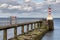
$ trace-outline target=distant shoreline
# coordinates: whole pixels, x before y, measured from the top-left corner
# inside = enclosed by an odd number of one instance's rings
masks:
[[[20,18],[23,19],[41,19],[39,18]],[[58,18],[53,18],[56,19],[60,19]],[[7,18],[2,18],[5,19]],[[17,18],[19,18],[18,16]],[[9,17],[8,16],[8,18],[9,18]],[[1,18],[0,17],[0,19],[1,19]]]

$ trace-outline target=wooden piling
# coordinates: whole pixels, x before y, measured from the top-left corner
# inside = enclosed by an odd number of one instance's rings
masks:
[[[24,25],[22,25],[22,34],[24,34]]]
[[[34,23],[34,29],[36,29],[36,23]]]
[[[14,36],[17,40],[17,27],[15,27],[14,30]]]
[[[40,23],[40,27],[42,27],[42,20]]]
[[[31,31],[33,28],[33,24],[31,24]]]
[[[38,21],[37,26],[39,29],[39,23]]]
[[[7,29],[5,29],[3,35],[3,40],[7,40]]]
[[[29,30],[29,23],[27,26],[27,33]]]
[[[40,21],[39,23],[39,29],[40,27]]]

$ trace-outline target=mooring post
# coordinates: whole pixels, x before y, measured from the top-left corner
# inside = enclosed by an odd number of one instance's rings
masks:
[[[3,35],[3,40],[7,40],[7,29],[5,29]]]

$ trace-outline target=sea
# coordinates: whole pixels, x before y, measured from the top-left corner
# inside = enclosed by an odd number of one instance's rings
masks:
[[[60,31],[59,33],[60,29],[60,18],[55,18],[53,19],[54,21],[54,31],[49,32],[45,35],[44,36],[42,39],[43,40],[59,40],[60,38],[59,34],[60,36]],[[17,24],[20,23],[32,22],[41,20],[41,18],[17,18]],[[10,24],[10,18],[0,18],[0,27],[2,27]],[[13,33],[14,29],[13,27],[12,29],[8,29],[7,32],[7,40],[13,37],[14,37],[14,31]],[[21,34],[21,27],[18,27],[17,30],[17,35]],[[0,33],[0,40],[3,40],[3,30],[1,30]],[[26,27],[27,29],[26,25],[24,28],[24,32],[26,32]],[[30,28],[29,29],[30,31]]]
[[[60,18],[54,18],[54,30],[47,33],[45,34],[47,35],[43,35],[45,36],[41,39],[44,40],[60,40]]]

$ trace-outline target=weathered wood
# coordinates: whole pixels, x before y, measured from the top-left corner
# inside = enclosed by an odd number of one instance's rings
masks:
[[[36,29],[36,23],[34,23],[34,29]]]
[[[33,24],[31,24],[31,31],[33,28]]]
[[[38,29],[38,22],[37,24],[36,22],[37,26],[36,26]]]
[[[7,29],[5,29],[3,35],[3,40],[7,40]]]
[[[29,30],[29,23],[27,26],[27,33]]]
[[[37,22],[35,25],[35,28],[37,28]]]
[[[33,28],[34,27],[34,29],[41,27],[42,27],[43,23],[43,21],[37,21],[35,22],[31,22],[18,24],[10,25],[4,27],[0,27],[0,30],[4,30],[4,38],[3,36],[4,39],[2,40],[7,40],[7,29],[14,28],[14,36],[17,40],[17,27],[21,27],[22,29],[21,31],[23,35],[24,33],[24,26],[27,25],[27,33],[29,30],[29,24],[31,24],[31,31]],[[34,26],[33,25],[34,23]],[[52,25],[52,24],[51,23],[51,25]]]
[[[35,29],[35,26],[33,22],[33,29]]]
[[[22,34],[24,34],[24,25],[22,25]]]
[[[39,29],[40,27],[40,21],[39,23]]]
[[[39,23],[37,23],[37,27],[39,28]]]
[[[40,21],[35,21],[37,22],[32,22],[24,23],[16,24],[4,26],[2,26],[4,27],[0,26],[0,30],[8,29],[12,28],[19,27],[23,25],[32,24]]]
[[[42,27],[42,22],[43,24],[42,20],[40,23],[40,27]]]
[[[14,37],[17,38],[17,27],[15,27],[14,30]]]

